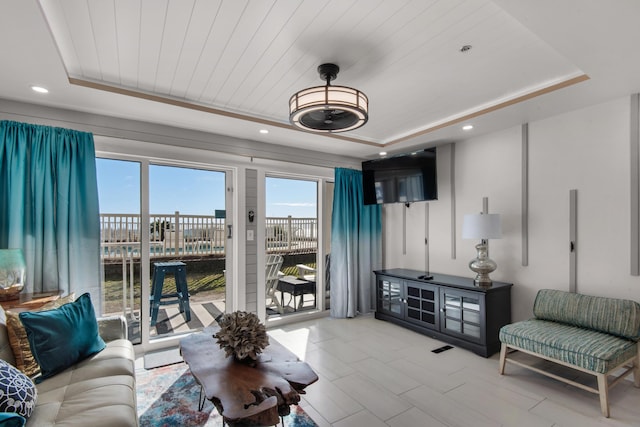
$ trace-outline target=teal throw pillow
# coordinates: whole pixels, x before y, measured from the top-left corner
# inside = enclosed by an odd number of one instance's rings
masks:
[[[19,316],[25,328],[32,353],[41,370],[41,376],[36,378],[37,383],[58,373],[78,362],[104,349],[106,345],[100,336],[94,309],[89,294],[85,293],[71,303],[66,304],[56,309],[37,312],[21,312]]]
[[[20,415],[15,413],[0,413],[0,427],[22,427],[26,424],[26,419]]]

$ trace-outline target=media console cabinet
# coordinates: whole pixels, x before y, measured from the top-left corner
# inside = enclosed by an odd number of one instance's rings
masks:
[[[472,351],[484,357],[488,357],[500,350],[499,331],[502,326],[511,323],[511,300],[510,291],[513,284],[493,281],[493,287],[485,288],[475,286],[472,278],[462,277],[433,273],[427,275],[423,272],[406,269],[388,269],[376,271],[377,303],[375,318],[389,321],[437,339]]]

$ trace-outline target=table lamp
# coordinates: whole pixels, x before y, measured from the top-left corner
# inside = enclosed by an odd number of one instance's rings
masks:
[[[488,275],[497,268],[496,262],[490,259],[488,253],[488,239],[493,238],[501,238],[501,223],[499,214],[468,214],[464,215],[462,239],[481,239],[480,243],[475,246],[477,253],[477,258],[470,261],[469,268],[477,274],[474,280],[474,285],[481,287],[492,287],[492,281]]]

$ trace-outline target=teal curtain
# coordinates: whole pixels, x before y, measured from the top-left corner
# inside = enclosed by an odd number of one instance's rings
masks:
[[[0,120],[0,248],[18,248],[23,250],[27,265],[27,271],[24,292],[58,291],[82,293],[91,291],[94,301],[99,301],[100,277],[100,230],[94,142],[92,134],[72,130]]]
[[[330,268],[331,286],[330,290],[331,304],[331,316],[339,318],[354,317],[360,313],[367,313],[375,309],[375,277],[372,271],[380,268],[382,256],[381,235],[381,209],[379,205],[367,206],[363,204],[362,171],[340,168],[336,168],[331,233],[331,264]]]

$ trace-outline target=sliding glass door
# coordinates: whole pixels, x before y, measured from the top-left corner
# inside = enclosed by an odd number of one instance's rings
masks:
[[[313,180],[285,178],[267,176],[265,184],[266,218],[265,230],[266,266],[266,290],[267,318],[272,319],[289,315],[318,309],[318,287],[316,283],[318,247],[318,182]]]
[[[225,172],[151,164],[149,168],[149,212],[151,265],[150,320],[150,338],[161,337],[176,333],[184,333],[201,329],[214,323],[216,317],[225,312],[226,290],[225,270],[226,239]],[[180,277],[183,273],[186,281],[186,289],[180,289]]]
[[[227,299],[227,283],[232,283],[227,267],[231,253],[231,241],[226,231],[229,224],[227,206],[229,197],[226,183],[232,179],[231,172],[150,163],[145,160],[139,161],[99,158],[97,163],[101,227],[101,245],[103,306],[101,313],[124,315],[128,320],[130,340],[135,344],[141,343],[144,338],[151,340],[194,331],[212,324],[217,316],[225,311]],[[148,215],[143,219],[143,207],[148,205]],[[149,325],[148,329],[143,334],[142,325]],[[148,300],[143,303],[143,294]]]

